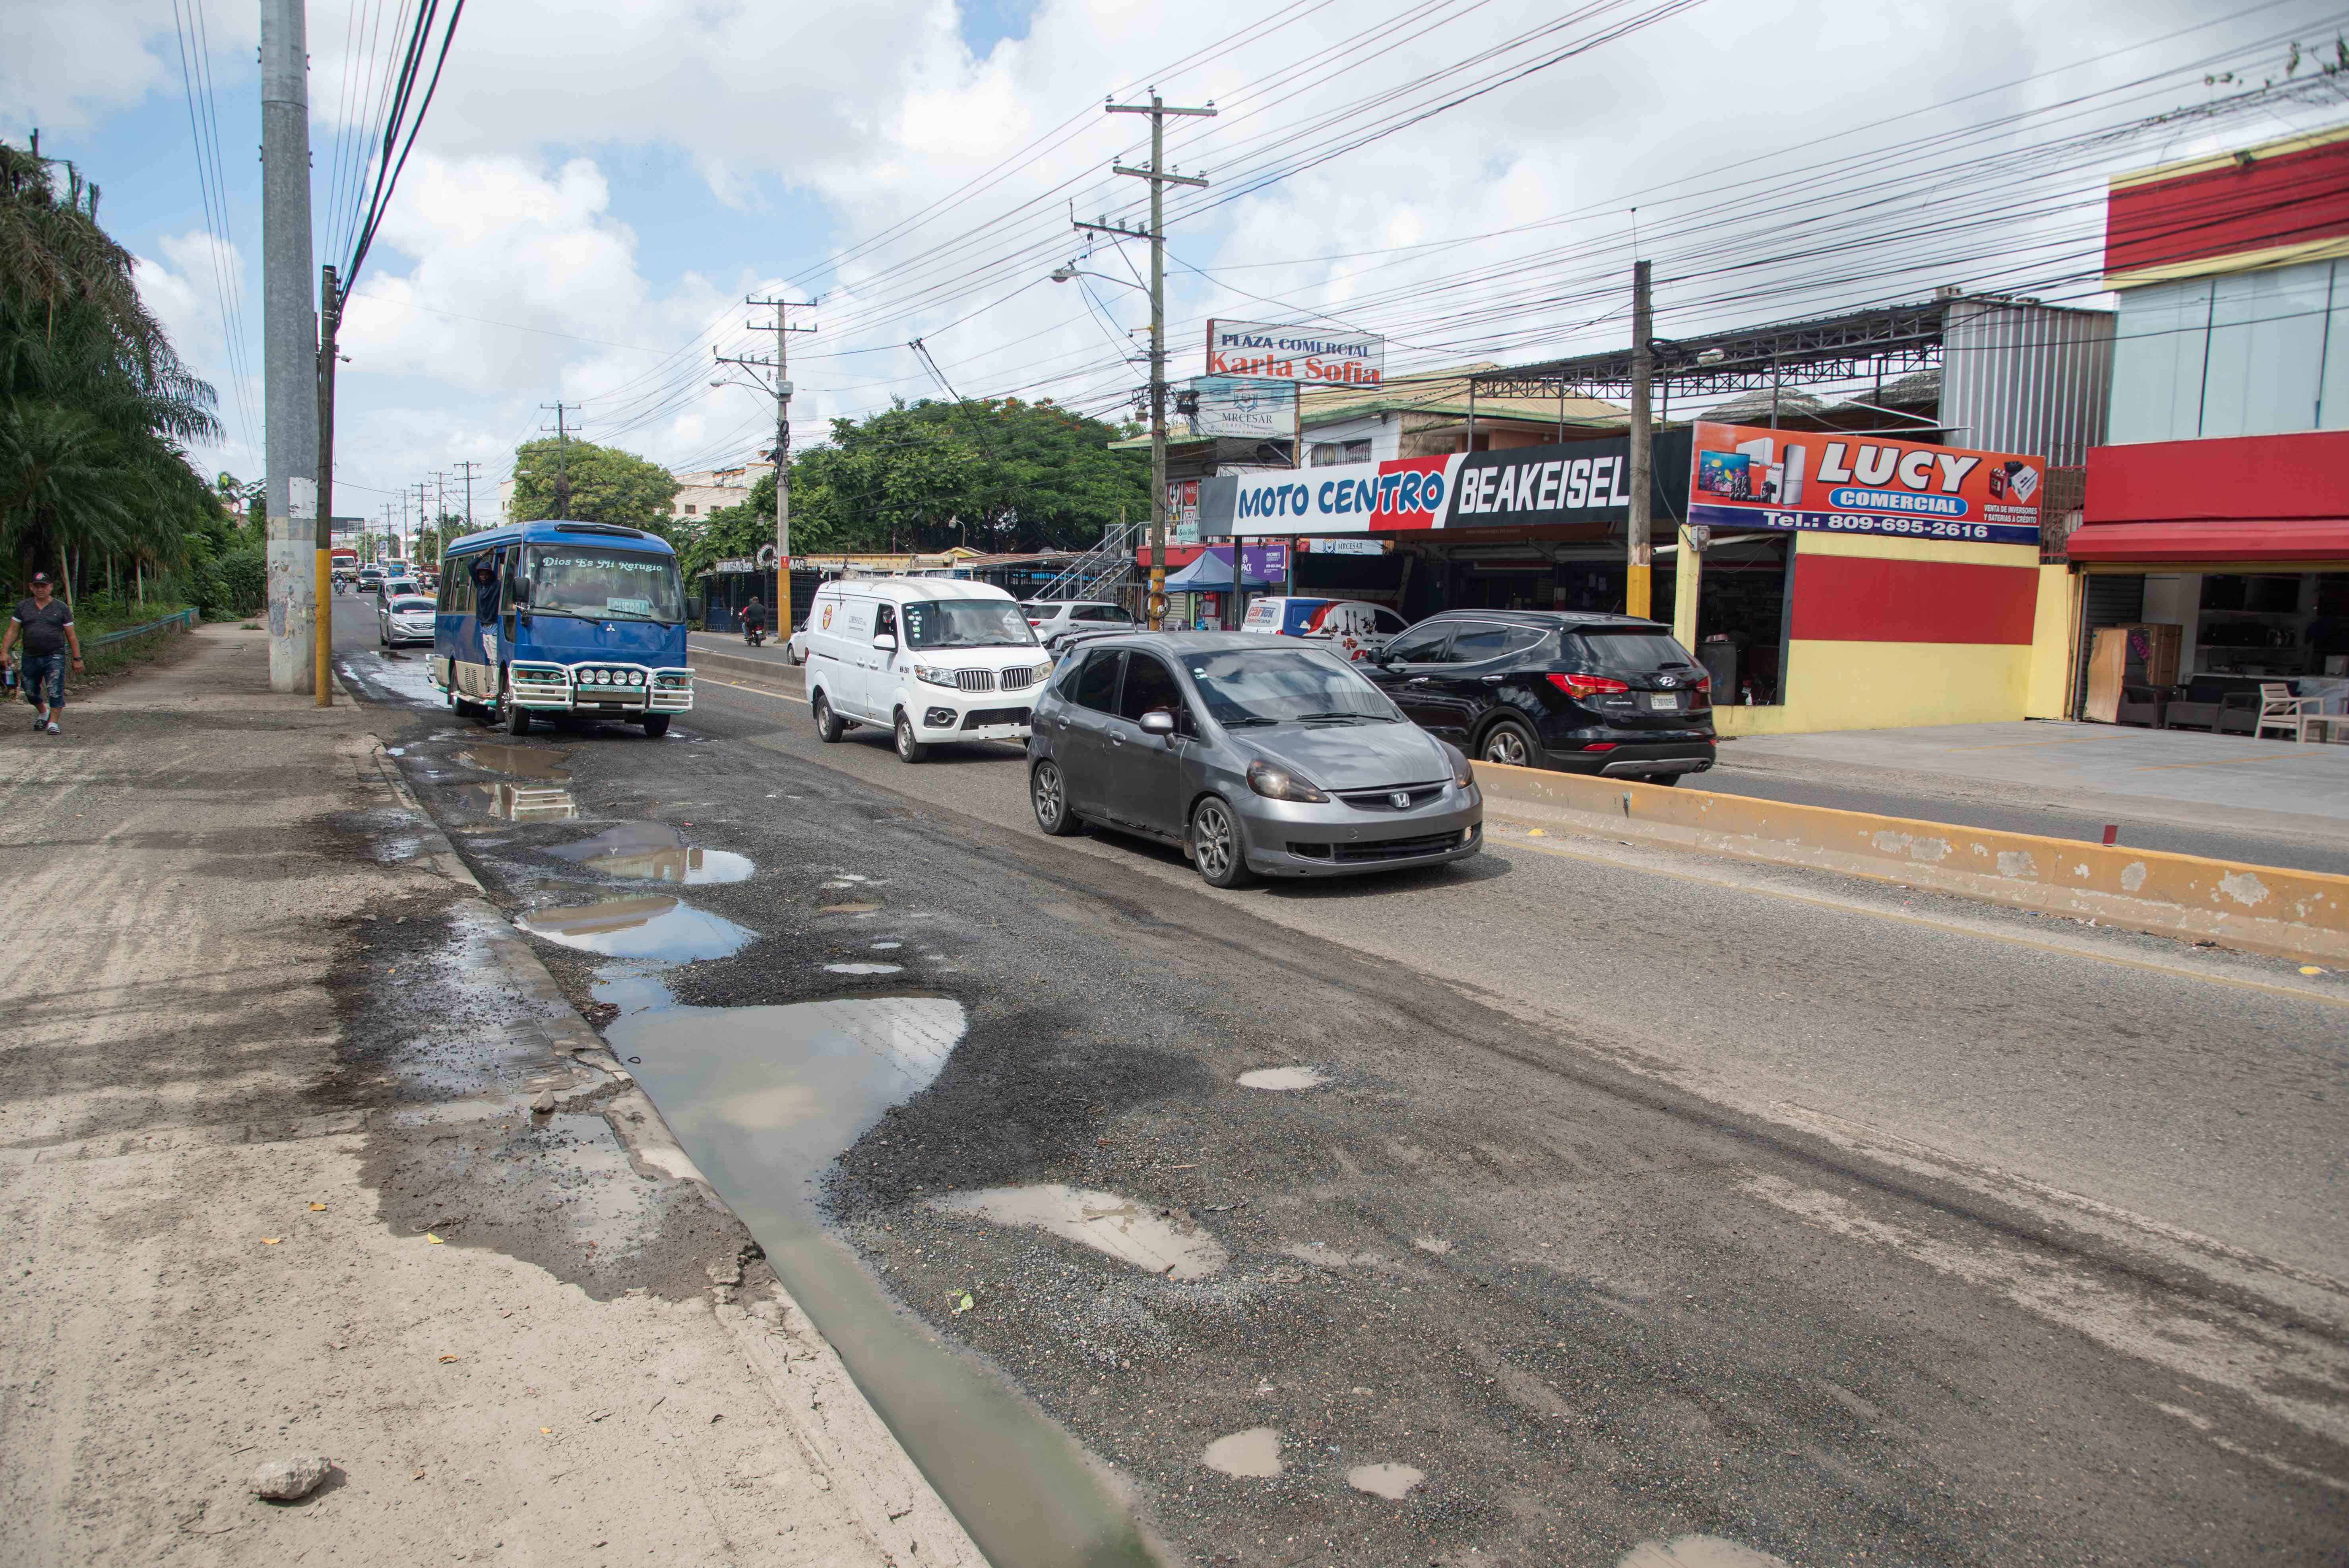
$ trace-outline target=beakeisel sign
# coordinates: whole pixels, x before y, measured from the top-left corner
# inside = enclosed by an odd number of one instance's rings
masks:
[[[1719,530],[1839,531],[1946,541],[2037,545],[2044,459],[1868,435],[1781,430],[1699,422],[1691,459],[1688,521]]]
[[[1207,325],[1206,371],[1210,377],[1238,377],[1277,381],[1376,387],[1383,382],[1383,337],[1300,326],[1211,319]]]

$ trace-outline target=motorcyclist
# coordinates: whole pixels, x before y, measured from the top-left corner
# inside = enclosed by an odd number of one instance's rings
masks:
[[[755,597],[739,611],[738,614],[742,623],[747,644],[755,645],[764,640],[767,614],[766,608],[760,597]]]

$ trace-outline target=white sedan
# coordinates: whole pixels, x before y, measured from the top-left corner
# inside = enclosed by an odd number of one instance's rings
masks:
[[[435,635],[436,601],[415,593],[386,594],[378,602],[379,645],[392,648],[405,643],[433,643]]]

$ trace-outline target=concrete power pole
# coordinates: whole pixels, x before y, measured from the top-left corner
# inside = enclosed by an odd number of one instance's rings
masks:
[[[1208,118],[1216,114],[1212,101],[1205,108],[1169,108],[1154,88],[1147,105],[1104,105],[1107,113],[1147,115],[1151,120],[1151,161],[1145,170],[1112,164],[1114,173],[1146,180],[1150,186],[1150,224],[1145,235],[1122,224],[1076,222],[1078,231],[1147,238],[1151,245],[1150,287],[1151,318],[1149,399],[1151,411],[1151,579],[1146,617],[1151,629],[1162,629],[1165,607],[1167,493],[1166,469],[1166,394],[1164,280],[1164,189],[1168,183],[1205,188],[1206,178],[1169,173],[1164,167],[1164,121],[1166,115]],[[1234,605],[1242,578],[1241,546],[1234,536]]]
[[[330,707],[332,700],[331,662],[334,594],[331,572],[334,490],[336,368],[338,356],[337,336],[342,300],[335,267],[321,267],[319,291],[319,337],[316,362],[317,453],[316,496],[317,514],[315,541],[314,600],[317,609],[314,644],[313,683],[316,707]]]
[[[1630,499],[1627,523],[1627,614],[1644,618],[1651,614],[1651,497],[1652,475],[1652,435],[1651,411],[1652,372],[1652,333],[1650,262],[1635,260],[1634,273],[1630,443]]]
[[[465,489],[465,517],[467,532],[473,531],[472,503],[472,481],[480,464],[467,459],[460,464]]]
[[[818,328],[812,324],[792,327],[786,320],[789,308],[812,309],[813,302],[791,302],[781,299],[746,298],[746,304],[755,308],[773,308],[776,351],[771,363],[761,356],[728,356],[713,354],[714,360],[745,368],[755,377],[762,366],[774,370],[773,394],[777,404],[777,432],[771,455],[776,488],[777,596],[773,605],[778,634],[788,636],[792,626],[789,523],[790,461],[790,406],[794,388],[788,373],[788,335],[793,332],[812,332]],[[750,321],[745,327],[761,331],[762,324]]]
[[[542,409],[554,411],[557,416],[557,423],[553,431],[558,436],[557,473],[554,485],[554,517],[558,520],[568,519],[570,493],[567,479],[567,435],[566,410],[575,407],[559,401],[554,405],[542,405]],[[541,427],[543,434],[548,428]]]
[[[318,340],[311,297],[312,244],[306,93],[306,33],[304,0],[262,0],[261,23],[266,556],[271,690],[290,693],[313,691],[318,614],[314,581],[318,518],[317,492]]]

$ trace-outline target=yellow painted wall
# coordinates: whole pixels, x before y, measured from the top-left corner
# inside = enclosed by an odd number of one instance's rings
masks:
[[[2081,582],[2064,564],[2041,566],[2031,662],[2023,717],[2034,718],[2065,718],[2074,654],[2076,600]]]
[[[1725,737],[2014,720],[2026,717],[2037,645],[1796,640],[1787,648],[1787,701],[1775,707],[1716,706],[1715,730]],[[2036,547],[1806,531],[1796,534],[1795,579],[1799,586],[1802,555],[1820,555],[2038,567]],[[2045,619],[2049,588],[2043,570],[2038,614]]]

